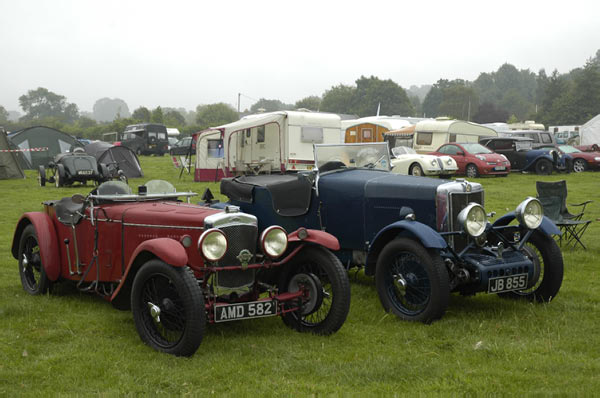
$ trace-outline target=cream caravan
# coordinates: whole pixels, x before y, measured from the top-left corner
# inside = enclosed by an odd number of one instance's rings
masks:
[[[340,143],[340,116],[332,114],[292,111],[279,111],[277,112],[261,113],[247,116],[235,122],[205,130],[197,134],[195,181],[216,181],[224,177],[245,174],[256,174],[311,169],[314,165],[313,143]]]
[[[493,129],[479,124],[464,121],[443,119],[440,118],[435,120],[427,120],[418,122],[415,127],[413,147],[418,153],[428,153],[436,150],[443,144],[450,142],[454,142],[465,143],[470,142],[477,143],[481,137],[493,137],[497,136],[497,132]]]

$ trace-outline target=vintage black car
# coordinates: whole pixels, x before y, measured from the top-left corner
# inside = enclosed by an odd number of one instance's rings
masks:
[[[178,141],[170,148],[169,152],[171,156],[178,155],[187,155],[188,153],[192,155],[196,154],[195,140],[192,139],[192,137],[185,137]]]
[[[533,139],[529,138],[513,136],[515,137],[486,137],[479,140],[480,144],[487,147],[494,152],[504,155],[511,162],[511,171],[521,171],[534,172],[539,175],[548,175],[552,174],[553,170],[560,171],[571,171],[572,158],[568,155],[562,155],[557,151],[549,148],[535,149],[532,148]]]
[[[86,184],[89,180],[97,184],[107,181],[111,179],[111,174],[106,165],[102,163],[98,163],[94,157],[85,153],[83,148],[75,148],[74,152],[62,153],[55,156],[54,160],[45,167],[41,164],[38,168],[38,181],[40,186],[45,186],[47,182],[54,183],[56,187],[69,186],[76,182]]]
[[[338,238],[341,248],[336,254],[346,267],[364,267],[365,274],[374,276],[378,294],[383,307],[405,320],[429,322],[444,316],[451,291],[467,295],[483,292],[498,294],[505,297],[547,302],[557,295],[563,279],[563,264],[561,252],[551,235],[560,233],[557,227],[544,216],[540,202],[534,198],[526,198],[515,210],[490,223],[484,207],[484,192],[481,185],[461,179],[452,181],[400,175],[389,172],[389,153],[386,144],[315,145],[316,170],[295,174],[244,176],[222,179],[221,192],[243,211],[258,216],[260,231],[275,223],[289,230],[303,226],[329,232]]]

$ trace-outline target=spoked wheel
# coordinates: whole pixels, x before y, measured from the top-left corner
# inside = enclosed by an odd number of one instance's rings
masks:
[[[179,356],[190,356],[194,354],[201,342],[204,332],[206,320],[204,301],[201,290],[191,271],[187,268],[173,267],[157,259],[145,263],[134,278],[131,299],[131,306],[136,327],[141,338],[144,342],[159,351]]]
[[[527,290],[513,291],[499,294],[500,297],[516,299],[524,299],[532,301],[545,302],[551,301],[558,293],[562,284],[563,274],[563,259],[560,249],[555,241],[549,236],[539,231],[535,231],[523,248],[524,254],[533,262],[534,268],[533,277],[529,278]]]
[[[416,164],[411,165],[409,172],[410,175],[417,176],[422,176],[424,175],[422,167],[418,164],[414,163]]]
[[[551,162],[547,159],[539,159],[535,164],[535,170],[536,174],[541,175],[551,175],[553,166]]]
[[[289,327],[301,332],[311,332],[316,334],[325,335],[336,332],[343,324],[349,311],[350,301],[350,287],[347,273],[338,259],[329,250],[313,247],[305,248],[289,262],[283,270],[280,278],[279,287],[279,292],[296,292],[303,289],[304,293],[301,302],[301,308],[297,311],[287,313],[283,315],[283,322]],[[297,302],[285,304],[287,307],[296,306]]]
[[[450,293],[448,274],[437,251],[425,249],[421,244],[410,239],[396,239],[387,244],[380,254],[376,266],[376,285],[380,300],[385,310],[393,313],[402,319],[410,321],[418,321],[429,323],[442,317],[447,307]]]
[[[41,259],[40,249],[36,232],[34,226],[30,224],[24,230],[21,236],[19,247],[19,271],[22,285],[25,291],[32,295],[37,295],[46,293],[50,284],[44,269]]]
[[[55,185],[57,188],[65,185],[65,173],[64,166],[61,164],[56,165],[54,180],[55,178]]]

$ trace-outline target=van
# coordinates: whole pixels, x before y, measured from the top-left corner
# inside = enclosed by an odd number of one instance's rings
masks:
[[[138,155],[148,155],[153,154],[163,156],[168,150],[168,143],[167,130],[165,126],[161,124],[154,124],[147,123],[143,124],[128,125],[122,134],[122,138],[119,145],[128,147]]]
[[[512,131],[504,133],[501,135],[512,137],[523,137],[532,139],[532,146],[534,149],[542,147],[553,146],[557,145],[557,142],[553,134],[547,131],[533,130],[512,130]]]

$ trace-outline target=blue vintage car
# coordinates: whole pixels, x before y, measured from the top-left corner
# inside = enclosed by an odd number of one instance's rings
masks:
[[[336,254],[347,267],[364,267],[366,275],[374,276],[379,297],[384,308],[403,319],[428,323],[444,315],[451,291],[469,295],[480,292],[495,293],[505,297],[547,302],[553,299],[559,291],[563,276],[563,262],[561,252],[551,235],[560,233],[556,226],[544,216],[540,202],[534,198],[527,198],[513,211],[490,223],[484,208],[484,192],[481,185],[460,179],[453,181],[399,175],[389,172],[389,153],[386,144],[315,145],[316,170],[304,173],[275,175],[242,176],[221,180],[221,192],[244,211],[258,216],[260,231],[275,223],[289,231],[303,227],[324,230],[337,237],[342,248]]]
[[[488,137],[480,139],[479,143],[487,147],[493,151],[507,157],[511,164],[511,170],[515,171],[534,172],[539,175],[551,175],[553,170],[570,172],[572,168],[573,159],[571,155],[567,154],[562,154],[555,149],[549,148],[543,148],[533,149],[532,145],[533,141],[532,138],[516,136],[505,136],[501,137]]]

